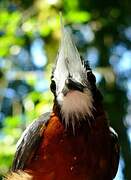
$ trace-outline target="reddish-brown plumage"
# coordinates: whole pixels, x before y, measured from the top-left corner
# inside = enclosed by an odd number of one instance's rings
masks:
[[[109,129],[107,124],[103,117],[99,116],[97,120],[94,124],[90,130],[86,121],[78,127],[77,127],[75,136],[73,133],[71,128],[65,129],[59,118],[53,113],[45,130],[43,134],[43,139],[40,146],[37,151],[34,157],[31,161],[26,167],[25,170],[33,171],[32,172],[35,180],[74,180],[72,179],[78,180],[92,180],[101,179],[99,180],[107,179],[105,180],[111,179],[110,169],[111,157],[111,146],[109,138],[110,138],[109,133]]]

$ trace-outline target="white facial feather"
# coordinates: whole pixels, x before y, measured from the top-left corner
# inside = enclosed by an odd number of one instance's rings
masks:
[[[90,91],[88,90],[84,91],[86,92],[82,92],[74,90],[73,91],[69,91],[66,96],[63,96],[63,100],[61,104],[61,112],[63,119],[64,123],[65,121],[66,128],[71,122],[74,132],[75,127],[75,123],[80,123],[80,121],[84,119],[86,121],[88,117],[92,117],[93,101],[92,95]]]

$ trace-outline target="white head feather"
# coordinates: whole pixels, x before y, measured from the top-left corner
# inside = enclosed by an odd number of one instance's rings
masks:
[[[79,115],[84,118],[88,113],[88,116],[92,116],[93,100],[92,94],[90,90],[91,89],[85,88],[85,92],[76,91],[78,90],[73,90],[69,91],[65,96],[62,92],[62,91],[65,85],[65,81],[68,79],[69,75],[77,82],[82,83],[86,87],[89,83],[87,79],[87,74],[86,69],[82,63],[81,60],[80,55],[75,45],[72,40],[70,32],[66,29],[65,29],[61,17],[61,41],[59,49],[59,53],[57,59],[56,66],[54,72],[54,80],[56,83],[56,94],[58,103],[61,105],[61,112],[66,125],[67,127],[71,120],[71,122],[73,127],[75,126],[75,122],[79,121]],[[76,120],[73,119],[75,118]]]

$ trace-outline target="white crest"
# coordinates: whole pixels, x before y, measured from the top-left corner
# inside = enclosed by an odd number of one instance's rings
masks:
[[[71,37],[69,30],[65,29],[65,28],[62,21],[62,16],[61,18],[61,40],[59,49],[59,53],[57,58],[56,67],[54,71],[54,79],[56,83],[56,93],[59,94],[62,90],[65,84],[65,80],[68,78],[69,74],[70,72],[70,74],[77,82],[81,82],[81,80],[86,79],[86,70],[81,62],[80,54],[79,53]]]
[[[69,76],[77,82],[85,86],[86,87],[90,84],[89,83],[87,79],[87,74],[86,69],[83,64],[79,53],[71,37],[71,36],[70,32],[66,29],[65,28],[62,21],[62,16],[61,19],[61,40],[59,49],[59,53],[57,59],[56,66],[53,73],[55,84],[56,82],[56,94],[57,100],[59,104],[61,107],[61,112],[63,120],[65,122],[66,128],[71,122],[73,129],[74,132],[75,128],[75,123],[79,123],[82,119],[86,120],[87,116],[90,117],[92,116],[93,100],[92,94],[90,89],[89,88],[85,88],[85,92],[81,92],[77,90],[69,90],[69,92],[65,95],[63,94],[63,90],[65,86],[65,82],[69,77]]]

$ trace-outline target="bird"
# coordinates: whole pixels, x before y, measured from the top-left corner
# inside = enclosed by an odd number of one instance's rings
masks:
[[[118,136],[114,129],[111,126],[103,105],[103,97],[96,84],[96,79],[89,65],[89,62],[84,60],[80,55],[72,37],[71,32],[65,27],[61,17],[61,37],[60,44],[55,64],[52,71],[50,89],[54,95],[54,99],[52,111],[43,114],[29,125],[23,133],[18,142],[11,169],[11,172],[7,175],[6,179],[11,180],[72,180],[112,180],[116,175],[118,169],[120,154],[120,149]]]

